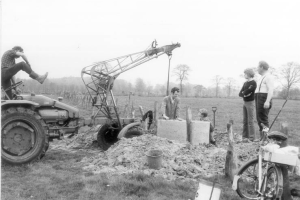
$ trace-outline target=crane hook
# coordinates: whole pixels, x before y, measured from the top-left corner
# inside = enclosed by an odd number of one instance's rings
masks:
[[[156,38],[152,43],[152,48],[156,48],[157,44]]]

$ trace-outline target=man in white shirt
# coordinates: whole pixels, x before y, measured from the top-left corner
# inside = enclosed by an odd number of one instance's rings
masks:
[[[261,76],[257,82],[257,87],[255,91],[256,114],[256,115],[260,133],[262,134],[262,130],[263,128],[261,124],[263,124],[268,127],[269,127],[268,115],[270,110],[272,106],[272,100],[274,88],[274,79],[272,75],[268,72],[269,67],[268,63],[264,61],[260,61],[257,69],[259,74],[261,75]]]

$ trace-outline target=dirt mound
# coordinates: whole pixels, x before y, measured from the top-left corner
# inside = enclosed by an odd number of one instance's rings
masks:
[[[85,126],[81,127],[78,132],[79,132],[78,134],[71,138],[67,140],[66,141],[67,146],[70,148],[90,148],[96,140],[97,137],[96,136],[101,126],[102,125],[98,125],[93,127]]]
[[[178,143],[170,140],[152,135],[142,135],[142,136],[129,139],[123,138],[113,146],[103,153],[100,153],[93,157],[83,159],[82,162],[87,164],[84,169],[92,171],[96,173],[107,172],[111,172],[120,174],[125,173],[129,173],[140,170],[147,174],[157,176],[155,175],[160,175],[170,180],[187,177],[188,178],[195,178],[201,175],[206,176],[211,176],[216,174],[217,172],[222,173],[224,169],[225,164],[226,150],[222,148],[218,148],[211,145],[199,145],[195,146],[187,144]],[[149,169],[146,154],[150,149],[157,149],[163,151],[163,159],[162,168],[158,170]]]
[[[209,144],[197,145],[185,144],[163,138],[150,134],[145,134],[141,136],[128,139],[123,138],[116,143],[105,152],[94,147],[94,156],[85,157],[81,162],[84,169],[96,173],[108,173],[119,174],[130,173],[138,171],[142,171],[146,174],[156,176],[162,176],[168,180],[172,180],[180,178],[188,178],[195,179],[202,176],[209,177],[217,174],[224,174],[225,162],[228,143],[228,133],[216,133],[217,147]],[[72,150],[77,149],[82,151],[91,148],[99,127],[89,128],[91,127],[80,128],[80,133],[72,138],[61,141],[56,144]],[[243,164],[257,155],[258,144],[250,142],[246,143],[242,143],[239,135],[235,134],[235,138],[237,142],[234,146],[238,155],[239,167]],[[147,152],[154,149],[163,151],[162,161],[163,160],[161,169],[158,170],[150,169],[147,162]]]

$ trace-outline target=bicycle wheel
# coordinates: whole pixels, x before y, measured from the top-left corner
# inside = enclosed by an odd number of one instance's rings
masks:
[[[280,168],[274,165],[273,165],[268,169],[267,173],[267,177],[265,185],[265,196],[269,198],[267,199],[275,199],[281,197],[283,192],[283,183],[282,172]]]
[[[237,192],[240,197],[250,199],[259,199],[258,187],[258,159],[253,159],[241,167],[237,174],[240,177],[237,183]],[[264,167],[264,162],[263,165]]]

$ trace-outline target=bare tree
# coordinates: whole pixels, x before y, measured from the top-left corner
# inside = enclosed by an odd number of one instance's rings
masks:
[[[215,96],[218,97],[219,95],[219,91],[221,83],[222,85],[223,78],[221,76],[217,75],[213,78],[213,81],[215,85]]]
[[[300,65],[297,63],[293,62],[289,62],[285,65],[283,65],[279,73],[281,78],[283,79],[282,84],[284,88],[287,92],[286,96],[289,96],[291,88],[295,85],[295,84],[300,83]]]
[[[227,94],[227,97],[230,97],[232,93],[235,83],[236,82],[235,79],[234,79],[230,77],[231,78],[227,78],[226,81],[226,85],[225,86]]]
[[[195,95],[197,97],[202,96],[202,91],[206,88],[202,85],[196,85],[195,87],[194,85]]]
[[[146,88],[147,93],[148,97],[153,91],[153,86],[149,84],[148,85]]]
[[[183,86],[182,88],[183,81],[188,80],[189,71],[191,71],[190,67],[189,66],[184,64],[179,64],[181,65],[177,65],[173,70],[173,74],[178,78],[176,79],[180,81],[180,92],[182,95],[182,90]]]
[[[184,94],[186,98],[187,97],[190,96],[192,93],[192,88],[193,88],[192,84],[188,83],[187,83],[183,85],[184,90]]]
[[[156,84],[153,90],[155,91],[153,92],[157,95],[165,95],[166,87],[164,84]]]
[[[136,80],[135,87],[135,91],[139,94],[143,94],[141,93],[145,92],[146,88],[146,85],[144,81],[142,80],[144,79],[138,78]]]

